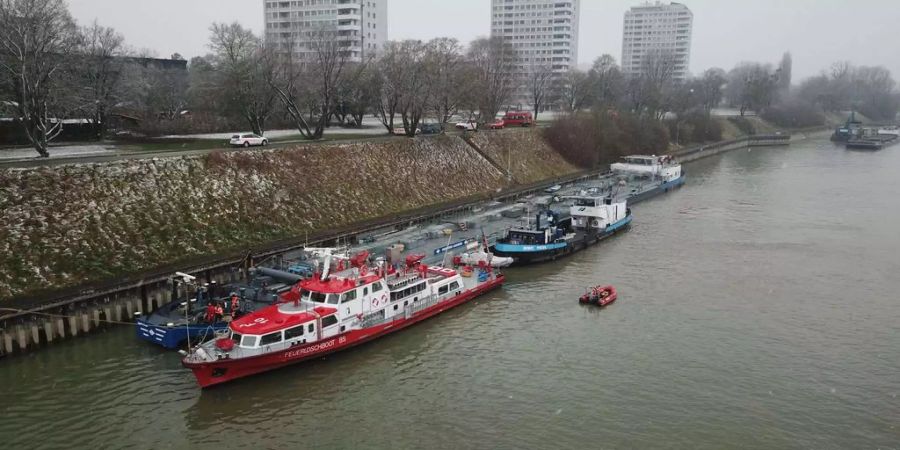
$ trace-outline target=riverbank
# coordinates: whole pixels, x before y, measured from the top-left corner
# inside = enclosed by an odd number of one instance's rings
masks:
[[[508,130],[501,133],[478,133],[479,147],[491,152],[507,152],[517,163],[510,183],[505,172],[457,135],[341,144],[298,145],[283,149],[219,152],[193,156],[129,160],[104,163],[0,170],[0,190],[6,194],[0,201],[0,230],[0,300],[114,278],[201,255],[218,255],[266,243],[470,197],[578,172],[540,139],[535,130]]]

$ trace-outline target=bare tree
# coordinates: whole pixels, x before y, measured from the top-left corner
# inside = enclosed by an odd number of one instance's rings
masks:
[[[113,29],[101,26],[95,21],[91,26],[80,29],[79,50],[81,58],[78,62],[79,97],[94,124],[97,139],[102,139],[107,130],[109,112],[119,99],[121,95],[120,83],[124,70],[123,66],[125,62],[120,58],[125,54],[124,43],[124,37]]]
[[[260,135],[264,134],[266,121],[274,110],[275,94],[268,86],[267,80],[271,78],[272,66],[272,59],[266,56],[260,40],[248,29],[235,22],[231,24],[214,23],[210,28],[211,36],[210,48],[215,52],[215,64],[225,91],[229,94],[234,109],[238,111],[247,122],[253,132]]]
[[[651,49],[644,56],[640,73],[629,80],[628,89],[632,107],[632,111],[638,114],[651,116],[657,119],[661,119],[666,110],[667,91],[670,89],[673,79],[676,61],[674,53],[667,49]]]
[[[588,74],[593,95],[592,98],[595,106],[602,108],[607,108],[618,104],[621,100],[624,94],[625,88],[625,81],[624,76],[613,56],[605,54],[595,60]]]
[[[399,112],[402,93],[401,84],[403,68],[400,64],[401,54],[400,42],[391,41],[386,43],[377,62],[378,82],[378,89],[377,114],[382,124],[386,128],[388,133],[392,133],[394,128],[394,119]]]
[[[742,63],[735,67],[728,75],[728,84],[726,88],[726,95],[731,105],[739,108],[742,117],[748,110],[759,111],[772,103],[776,96],[778,85],[778,77],[776,72],[772,70],[771,66],[757,63]]]
[[[478,39],[471,43],[467,56],[469,68],[473,74],[473,84],[470,91],[472,106],[477,106],[479,116],[479,120],[483,122],[493,120],[496,115],[509,100],[515,86],[512,78],[513,70],[516,65],[517,57],[510,45],[506,43],[499,37]]]
[[[350,123],[355,126],[362,126],[363,118],[377,102],[378,90],[378,75],[373,62],[368,61],[361,63],[353,63],[349,65],[348,76],[345,82],[341,83],[338,90],[335,111],[335,116],[343,123]]]
[[[429,95],[431,91],[427,87],[429,80],[429,73],[427,65],[427,53],[426,46],[420,41],[406,40],[399,43],[398,62],[402,70],[394,72],[400,75],[399,79],[393,81],[398,85],[400,92],[398,108],[406,135],[414,138],[419,123],[426,112],[429,104]]]
[[[63,86],[73,50],[76,44],[77,29],[64,0],[0,0],[0,68],[2,75],[10,80],[14,96],[11,102],[15,108],[16,118],[32,145],[41,157],[49,157],[48,144],[62,132],[62,119],[66,117],[68,91]]]
[[[723,98],[723,88],[727,82],[727,74],[723,69],[717,68],[713,68],[705,71],[703,75],[695,84],[698,97],[707,116],[711,115],[711,110],[720,104]]]
[[[782,96],[786,96],[790,91],[792,83],[793,73],[793,60],[790,52],[786,52],[783,56],[778,68],[779,84],[779,88]]]
[[[576,69],[570,69],[565,75],[561,82],[560,90],[562,104],[567,111],[574,112],[578,111],[590,105],[590,100],[593,93],[591,87],[591,80],[587,73]]]
[[[346,46],[347,42],[338,40],[337,30],[329,27],[322,27],[307,33],[306,42],[294,42],[290,51],[279,51],[275,57],[278,62],[276,69],[268,79],[269,85],[293,120],[298,130],[304,138],[309,140],[320,139],[334,112],[339,99],[342,86],[348,79],[350,52]],[[295,58],[295,50],[302,49],[301,44],[305,44],[310,51],[305,53],[303,57]]]
[[[187,106],[189,81],[188,74],[181,70],[164,68],[151,65],[143,70],[146,97],[144,101],[144,105],[149,115],[155,116],[154,119],[173,120],[177,119]],[[258,130],[254,129],[254,132],[261,133],[265,128]],[[265,122],[259,122],[261,126]]]
[[[464,70],[462,48],[457,39],[447,38],[435,38],[427,44],[426,64],[429,72],[429,81],[427,87],[429,91],[430,108],[439,122],[443,131],[446,122],[457,112],[468,88],[468,71]]]
[[[555,75],[550,64],[546,62],[542,62],[532,61],[528,67],[528,71],[525,78],[526,85],[534,112],[534,119],[536,120],[540,111],[545,105],[554,88]]]

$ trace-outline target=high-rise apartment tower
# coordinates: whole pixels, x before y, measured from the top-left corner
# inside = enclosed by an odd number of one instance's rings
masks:
[[[266,37],[267,41],[278,46],[285,51],[293,51],[299,58],[312,52],[310,35],[322,29],[334,34],[336,39],[344,46],[351,60],[359,61],[375,54],[382,48],[387,39],[387,0],[264,0],[265,22]]]
[[[676,3],[664,4],[658,1],[633,7],[624,14],[623,47],[621,64],[624,72],[632,75],[641,73],[646,69],[650,59],[659,57],[670,58],[674,65],[673,76],[674,80],[685,80],[689,75],[693,19],[693,15],[686,5]]]
[[[514,96],[513,102],[528,103],[528,93],[523,80],[528,72],[534,70],[536,66],[545,66],[556,74],[562,74],[576,67],[578,59],[579,0],[491,0],[491,36],[501,38],[513,49],[517,57],[517,62],[514,75],[520,82],[521,86]]]

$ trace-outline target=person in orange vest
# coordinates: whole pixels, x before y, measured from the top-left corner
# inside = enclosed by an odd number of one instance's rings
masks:
[[[215,319],[216,309],[212,302],[208,302],[206,310],[206,313],[205,318],[208,323],[214,323]]]

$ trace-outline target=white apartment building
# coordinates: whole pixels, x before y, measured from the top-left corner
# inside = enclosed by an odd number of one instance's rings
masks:
[[[658,1],[654,3],[648,2],[639,6],[632,7],[624,16],[623,46],[621,64],[625,74],[638,74],[642,72],[649,55],[661,53],[673,55],[675,64],[673,78],[680,81],[685,80],[689,75],[693,18],[693,14],[687,6],[678,3],[664,4]]]
[[[500,37],[515,51],[517,58],[516,76],[521,79],[536,66],[548,66],[555,74],[562,74],[577,66],[578,58],[579,7],[580,0],[491,0],[491,37]],[[522,81],[523,87],[516,91],[514,102],[527,104],[529,95]]]
[[[345,45],[351,60],[359,61],[375,54],[382,48],[387,39],[387,0],[264,0],[266,38],[268,42],[276,44],[285,51],[293,51],[299,58],[312,52],[309,35],[323,29],[336,33],[338,41]]]

